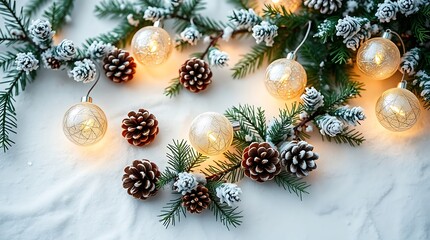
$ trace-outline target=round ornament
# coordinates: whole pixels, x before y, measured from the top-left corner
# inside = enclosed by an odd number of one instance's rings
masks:
[[[233,126],[227,118],[221,114],[213,112],[206,112],[198,116],[192,121],[191,126],[189,132],[189,139],[192,146],[199,152],[205,155],[212,156],[220,154],[226,151],[230,146],[232,142],[233,138]]]
[[[63,121],[63,129],[64,133],[69,140],[77,145],[86,146],[96,143],[102,139],[107,129],[107,121],[105,113],[96,105],[91,102],[91,97],[87,101],[79,103],[71,107],[65,114]]]
[[[375,80],[380,80],[388,78],[392,76],[398,69],[401,59],[400,53],[398,47],[389,39],[391,34],[386,32],[383,37],[379,37],[370,39],[362,44],[357,53],[357,65],[361,72]]]
[[[133,37],[131,45],[133,54],[136,59],[141,63],[145,65],[157,65],[165,62],[170,55],[172,51],[172,42],[170,36],[167,31],[159,27],[153,26],[147,26],[137,31]]]
[[[293,59],[294,56],[285,58],[279,59],[270,64],[266,70],[265,81],[265,85],[270,94],[275,97],[279,99],[285,100],[289,100],[298,96],[302,94],[306,86],[307,82],[307,76],[305,71],[302,65]]]
[[[413,93],[406,89],[402,88],[393,88],[384,92],[377,102],[376,107],[376,115],[378,119],[382,126],[389,130],[394,131],[404,131],[411,128],[417,121],[420,114],[420,104],[418,99]]]

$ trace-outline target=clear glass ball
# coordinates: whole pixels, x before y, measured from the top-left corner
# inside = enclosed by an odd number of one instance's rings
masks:
[[[162,63],[166,61],[171,54],[173,45],[170,36],[167,31],[159,27],[147,26],[137,31],[133,37],[131,45],[132,49],[133,55],[139,62],[145,65],[157,65]]]
[[[362,44],[357,53],[357,60],[356,58],[357,65],[361,72],[375,80],[380,80],[388,78],[392,76],[398,69],[401,59],[400,53],[398,48],[391,40],[380,37],[376,37],[378,38],[373,38],[366,41]]]
[[[302,94],[306,86],[307,82],[307,76],[305,71],[302,65],[296,61],[291,59],[282,58],[277,60],[273,62],[267,67],[265,77],[265,85],[269,93],[273,96],[280,99],[284,100],[288,100],[296,97]]]
[[[74,143],[78,145],[85,146],[93,144],[97,142],[102,139],[107,129],[107,121],[105,113],[96,105],[88,102],[83,102],[75,105],[70,108],[65,114],[63,121],[63,129],[64,133],[69,140]]]
[[[189,132],[189,139],[192,146],[199,152],[203,154],[208,156],[212,156],[220,154],[225,152],[230,146],[233,140],[233,127],[229,120],[223,115],[215,112],[207,112],[199,115],[192,121]]]
[[[378,121],[387,129],[393,131],[404,131],[412,127],[417,121],[420,114],[420,103],[417,97],[413,93],[406,89],[400,88],[393,88],[384,92],[381,97],[377,101],[375,110]]]

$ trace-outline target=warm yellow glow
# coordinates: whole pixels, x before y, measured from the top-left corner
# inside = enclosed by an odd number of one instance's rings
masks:
[[[82,122],[81,128],[81,131],[88,131],[92,129],[94,127],[95,123],[94,119],[90,119],[86,120],[83,124]]]
[[[271,1],[275,4],[279,3],[280,0],[273,0]]]
[[[382,63],[383,59],[384,58],[382,54],[378,52],[375,56],[374,60],[375,58],[375,62],[378,66],[379,65]]]
[[[155,52],[157,51],[159,46],[157,42],[158,41],[152,40],[151,41],[149,44],[149,48],[150,52],[154,53]]]
[[[208,137],[211,141],[216,142],[217,140],[217,139],[213,132],[209,132],[208,135]]]
[[[169,34],[164,29],[157,27],[151,26],[147,26],[137,31],[133,37],[131,45],[133,56],[137,61],[145,65],[156,65],[164,63],[168,58],[172,51],[173,45]]]
[[[390,107],[393,112],[403,117],[405,116],[405,112],[403,110],[396,106],[392,105]]]

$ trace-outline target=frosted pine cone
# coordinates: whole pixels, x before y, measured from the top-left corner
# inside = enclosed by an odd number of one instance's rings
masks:
[[[415,70],[418,66],[420,58],[420,49],[415,47],[410,50],[403,55],[400,66],[400,71],[409,75],[410,76],[414,75],[415,74]]]
[[[113,50],[114,50],[114,46],[113,46],[109,43],[107,43],[107,44],[101,41],[94,41],[88,48],[86,53],[87,53],[88,56],[93,59],[101,59],[105,57],[107,55]]]
[[[75,67],[69,73],[70,77],[73,77],[75,81],[79,82],[88,83],[94,81],[96,77],[97,72],[96,71],[96,67],[93,61],[89,59],[83,59],[82,61],[78,61],[74,62]]]
[[[309,87],[305,88],[305,92],[300,98],[302,99],[305,109],[310,112],[315,111],[320,107],[324,105],[324,96],[317,90],[313,87],[307,88]]]
[[[144,109],[139,109],[139,111],[137,112],[132,111],[128,113],[128,118],[123,119],[122,124],[123,131],[122,134],[123,137],[126,138],[129,143],[135,146],[144,146],[150,144],[155,138],[159,131],[158,122],[155,116]]]
[[[275,149],[271,147],[269,143],[265,142],[262,143],[254,142],[245,148],[243,152],[241,166],[245,169],[244,174],[253,180],[260,182],[264,182],[268,180],[272,180],[275,176],[279,174],[281,170],[281,165],[279,157],[279,152]]]
[[[313,152],[314,147],[310,144],[305,141],[292,141],[288,143],[284,143],[281,147],[281,160],[283,165],[286,171],[296,175],[297,177],[301,177],[308,176],[309,172],[317,168],[315,161],[319,158],[318,154]]]
[[[399,11],[406,16],[408,16],[415,13],[419,10],[418,6],[420,1],[418,0],[398,0],[397,3],[398,3]]]
[[[227,66],[227,61],[228,63],[229,58],[228,54],[225,52],[223,52],[215,48],[214,48],[210,50],[208,58],[211,66],[223,67]]]
[[[259,25],[255,25],[252,29],[253,33],[252,35],[255,39],[257,44],[258,44],[264,41],[266,45],[270,47],[273,46],[274,40],[274,38],[278,35],[277,31],[278,27],[275,25],[273,25],[266,21],[262,21]]]
[[[195,26],[191,26],[186,28],[180,34],[182,41],[187,42],[191,45],[196,45],[198,41],[202,36],[202,35]]]
[[[421,92],[420,94],[423,98],[426,101],[430,100],[430,75],[428,75],[425,71],[421,70],[420,72],[419,70],[415,76],[415,80],[413,81],[413,85],[417,85],[421,88]]]
[[[116,83],[121,83],[126,82],[132,80],[135,73],[136,63],[135,64],[134,59],[130,54],[130,53],[124,50],[120,49],[113,49],[103,60],[103,68],[105,71],[105,75],[111,80]]]
[[[127,193],[138,199],[144,200],[150,197],[150,196],[154,196],[157,192],[156,184],[161,174],[159,170],[157,165],[149,160],[144,159],[142,160],[137,160],[133,161],[132,165],[125,168],[124,171],[125,172],[122,178],[123,182],[123,188],[127,189]]]
[[[143,18],[146,20],[150,21],[155,22],[162,19],[168,15],[168,11],[166,9],[162,8],[152,7],[150,6],[145,10]]]
[[[29,34],[32,41],[42,49],[46,49],[50,47],[52,43],[52,38],[55,32],[53,31],[52,30],[50,22],[45,20],[37,19],[38,20],[33,20],[28,29]]]
[[[230,21],[235,24],[237,30],[238,29],[247,29],[249,32],[256,25],[260,22],[260,19],[254,11],[253,9],[245,10],[246,9],[242,9],[238,10],[233,10],[233,12],[231,16],[229,16]]]
[[[208,208],[211,201],[208,189],[204,186],[198,184],[197,188],[186,194],[182,196],[182,198],[183,204],[190,213],[200,213],[207,208]]]
[[[337,24],[336,27],[336,36],[341,36],[345,39],[349,39],[351,38],[359,32],[361,28],[360,21],[355,17],[346,16],[345,18],[341,19],[339,19]]]
[[[26,71],[24,72],[28,73],[32,71],[37,70],[39,66],[39,62],[31,52],[27,52],[29,53],[18,53],[15,60],[16,69],[22,71]]]
[[[344,44],[345,42],[346,47],[353,50],[354,51],[356,51],[359,47],[362,42],[362,41],[358,35],[359,34],[357,34],[352,37],[348,39],[345,39]]]
[[[305,0],[304,3],[304,5],[310,8],[313,8],[320,11],[323,14],[331,14],[336,11],[342,7],[342,1],[340,0]]]
[[[184,195],[191,192],[193,190],[195,190],[198,184],[198,182],[196,178],[193,174],[185,172],[181,172],[183,173],[179,173],[178,176],[177,180],[174,182],[173,187],[174,185],[174,190]]]
[[[70,40],[64,39],[57,47],[56,45],[55,51],[56,55],[59,60],[68,61],[72,60],[76,55],[76,49],[73,42]]]
[[[217,187],[216,190],[216,194],[218,198],[219,198],[221,203],[225,202],[228,206],[232,206],[236,202],[240,201],[240,195],[242,191],[236,184],[228,183],[224,183]]]
[[[336,110],[334,114],[334,115],[338,117],[345,122],[350,125],[357,126],[355,125],[359,124],[359,121],[363,121],[366,118],[364,112],[363,108],[359,107],[357,107],[349,108],[348,106],[344,106],[337,109]]]
[[[52,49],[49,49],[44,52],[43,52],[41,56],[43,61],[44,65],[45,68],[53,70],[57,70],[60,69],[61,65],[61,61],[54,56],[54,54],[52,54]]]
[[[322,135],[326,135],[332,137],[334,137],[339,134],[343,131],[343,123],[335,117],[327,114],[317,119],[317,122],[319,129],[320,127],[320,132]]]
[[[184,63],[179,70],[179,79],[181,84],[187,89],[192,92],[196,93],[206,89],[208,85],[212,82],[211,78],[212,76],[212,72],[208,64],[203,60],[196,58],[191,58]]]
[[[397,2],[394,2],[390,0],[386,0],[382,3],[378,4],[378,8],[376,13],[375,16],[379,19],[381,23],[384,22],[389,22],[392,20],[396,20],[396,15],[399,10]]]

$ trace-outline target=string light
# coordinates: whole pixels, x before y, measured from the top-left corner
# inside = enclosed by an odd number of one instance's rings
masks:
[[[302,94],[306,86],[307,82],[307,76],[305,71],[302,65],[296,61],[296,54],[299,49],[307,38],[309,34],[311,27],[311,20],[308,23],[308,28],[304,38],[297,48],[292,52],[288,54],[286,58],[282,58],[277,60],[273,62],[267,67],[265,77],[265,85],[269,93],[273,96],[280,99],[284,100],[288,100],[296,97]]]
[[[154,26],[148,26],[143,28],[136,32],[133,37],[131,45],[133,54],[136,59],[141,63],[145,65],[156,65],[161,64],[167,60],[170,55],[172,51],[173,46],[172,41],[168,32],[163,29],[161,26],[160,20],[154,23]]]

